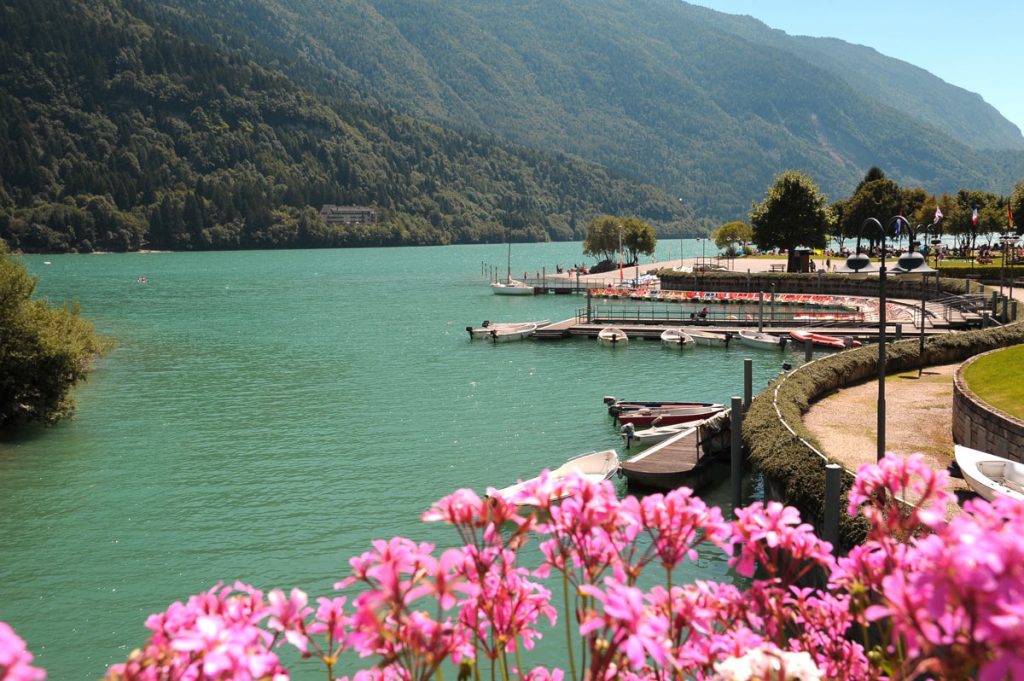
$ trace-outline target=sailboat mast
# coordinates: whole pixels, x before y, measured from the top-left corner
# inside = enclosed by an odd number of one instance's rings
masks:
[[[507,276],[506,283],[511,283],[511,235],[509,230],[508,241],[508,255],[507,272]]]

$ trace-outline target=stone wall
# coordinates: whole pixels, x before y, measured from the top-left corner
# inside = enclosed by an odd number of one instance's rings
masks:
[[[997,349],[972,358],[960,367],[954,376],[953,409],[953,438],[955,443],[1017,461],[1024,461],[1024,422],[987,404],[971,391],[964,380],[963,375],[966,368],[976,360],[1001,350]]]

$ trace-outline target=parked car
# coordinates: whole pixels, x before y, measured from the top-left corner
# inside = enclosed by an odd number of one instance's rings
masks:
[[[614,261],[606,259],[599,262],[589,269],[589,273],[593,274],[607,272],[615,270],[619,267],[618,261]],[[636,266],[635,262],[631,263],[623,263],[623,268],[632,267]]]

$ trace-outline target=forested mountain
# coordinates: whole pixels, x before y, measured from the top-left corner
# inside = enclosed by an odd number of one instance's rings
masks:
[[[410,112],[465,129],[485,129],[534,148],[554,148],[598,162],[618,173],[663,187],[695,207],[698,214],[718,219],[743,216],[777,171],[795,167],[809,173],[832,197],[848,194],[870,166],[879,166],[899,182],[940,193],[968,186],[1006,192],[1024,173],[1024,139],[1018,130],[978,97],[907,64],[840,41],[790,37],[749,18],[732,17],[674,0],[216,0],[161,0],[161,10],[177,15],[180,29],[226,49],[239,49],[255,60],[270,59],[297,79],[312,69],[333,74],[321,87],[336,87],[333,79],[353,83],[362,93]]]
[[[279,72],[272,63],[258,64],[239,51],[194,39],[170,23],[172,14],[149,3],[117,0],[7,0],[0,9],[0,235],[15,249],[43,251],[154,248],[237,248],[445,243],[504,240],[507,230],[517,240],[579,239],[587,220],[599,213],[634,214],[677,231],[693,222],[676,198],[659,189],[616,178],[594,163],[502,142],[485,131],[456,132],[380,105],[344,79],[327,73],[317,93]],[[373,205],[381,216],[377,224],[328,228],[316,214],[324,203]]]

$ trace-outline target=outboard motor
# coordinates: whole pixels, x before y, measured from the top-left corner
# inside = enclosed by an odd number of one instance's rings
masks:
[[[785,336],[781,336],[780,348],[781,350],[785,350],[785,348],[788,342],[789,342],[789,338]]]
[[[607,395],[603,397],[603,401],[606,405],[610,405],[616,402],[617,398],[613,396]]]
[[[473,327],[471,326],[465,326],[466,330],[469,334],[471,339],[473,338]]]

